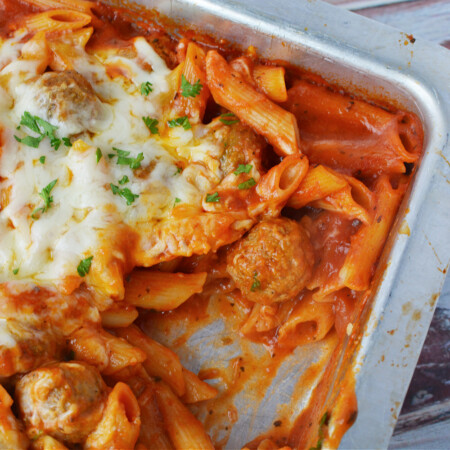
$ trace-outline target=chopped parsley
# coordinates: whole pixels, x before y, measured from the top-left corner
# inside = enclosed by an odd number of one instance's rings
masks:
[[[127,205],[131,205],[139,196],[140,195],[134,194],[127,188],[120,189],[118,186],[111,183],[110,186],[112,191],[114,195],[119,195],[123,197],[126,201]]]
[[[129,182],[129,179],[127,175],[125,175],[117,182],[121,185],[125,184]]]
[[[248,174],[251,170],[253,166],[250,164],[239,164],[238,168],[233,172],[236,176],[240,174],[244,173]]]
[[[19,271],[19,268],[16,268],[12,270],[12,273],[15,275],[17,275]]]
[[[45,164],[46,158],[45,156],[41,156],[39,159],[39,160],[41,164]]]
[[[71,147],[72,145],[72,144],[69,138],[65,137],[63,137],[62,140],[65,146],[67,147]]]
[[[140,168],[141,164],[140,165],[141,162],[144,158],[143,153],[139,153],[136,158],[129,157],[130,153],[130,151],[126,151],[113,147],[113,150],[118,154],[111,157],[117,156],[118,157],[117,162],[118,165],[127,165],[132,169],[134,170]]]
[[[21,138],[14,135],[14,138],[19,142],[27,146],[34,148],[38,148],[41,141],[46,137],[49,137],[51,146],[56,150],[60,147],[62,140],[56,137],[55,133],[58,127],[53,125],[37,116],[33,116],[26,110],[21,117],[20,125],[26,126],[29,129],[39,135],[38,137],[28,136]],[[62,138],[67,140],[69,138]]]
[[[226,125],[232,125],[238,123],[239,121],[235,114],[230,112],[231,113],[226,113],[221,115],[219,120]]]
[[[159,134],[158,126],[158,122],[159,123],[157,119],[154,119],[147,116],[148,117],[142,117],[142,119],[149,130],[150,130],[151,134]]]
[[[206,197],[206,202],[210,202],[212,203],[219,202],[220,200],[220,198],[218,192],[213,193],[215,194],[207,194]]]
[[[40,216],[40,214],[44,213],[51,207],[51,203],[53,203],[53,198],[54,197],[50,196],[50,193],[56,184],[58,180],[56,179],[51,182],[45,187],[42,190],[39,194],[40,196],[44,201],[44,206],[42,207],[37,208],[32,212],[31,217],[34,219],[38,219]]]
[[[324,431],[323,429],[324,425],[327,425],[329,419],[328,412],[325,412],[321,419],[319,423],[318,440],[318,441],[315,447],[311,447],[310,450],[321,450],[324,438]]]
[[[246,181],[239,184],[238,187],[240,190],[249,189],[254,186],[256,185],[256,180],[255,182],[254,178],[251,178],[247,180]]]
[[[93,257],[94,256],[90,256],[86,258],[82,260],[81,260],[77,267],[77,271],[80,276],[80,277],[84,277],[89,273]]]
[[[97,164],[98,164],[102,157],[103,156],[100,148],[97,148],[96,151],[96,160]]]
[[[181,199],[177,197],[176,197],[174,201],[174,205],[176,205],[176,204],[181,202]]]
[[[182,172],[182,168],[180,167],[178,167],[176,173],[175,171],[174,176],[181,173]]]
[[[140,87],[140,91],[143,96],[148,96],[152,91],[153,93],[153,87],[152,83],[147,81],[148,82],[145,82],[141,83]]]
[[[190,82],[184,77],[186,76],[182,75],[181,83],[182,95],[184,97],[195,97],[200,94],[200,92],[203,86],[200,81],[200,79],[199,78],[195,84],[188,83]]]
[[[188,116],[184,116],[179,118],[178,118],[168,121],[168,126],[171,128],[178,127],[176,126],[181,126],[186,130],[192,129]]]
[[[251,287],[251,291],[254,292],[258,289],[260,289],[261,285],[261,284],[258,278],[258,272],[255,271],[253,276],[253,280],[254,280]]]

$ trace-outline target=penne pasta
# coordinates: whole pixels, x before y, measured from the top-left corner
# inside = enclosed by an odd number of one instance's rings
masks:
[[[33,441],[32,444],[31,449],[34,450],[68,450],[66,446],[62,443],[52,437],[48,435],[44,435],[37,438],[37,440]]]
[[[135,325],[129,326],[131,327],[118,329],[116,331],[118,335],[124,338],[131,344],[143,350],[148,358],[141,363],[149,375],[159,378],[166,382],[174,391],[179,396],[183,396],[186,390],[184,377],[181,364],[177,355],[172,351],[147,336],[139,330]]]
[[[285,81],[285,68],[278,66],[274,66],[256,65],[253,70],[253,77],[257,85],[268,98],[276,102],[284,102],[288,99]]]
[[[297,124],[294,116],[269,100],[265,95],[258,92],[250,85],[246,83],[238,72],[233,72],[225,59],[216,52],[211,50],[206,55],[206,70],[208,86],[215,101],[222,106],[231,111],[254,130],[267,138],[277,152],[282,156],[298,154],[300,142]]]
[[[214,449],[210,438],[204,430],[202,425],[183,404],[166,384],[160,382],[155,384],[155,391],[157,402],[163,418],[165,428],[169,436],[171,441],[176,449],[191,450],[196,450],[200,449],[205,450]]]
[[[375,219],[371,224],[362,226],[358,231],[351,239],[351,245],[343,266],[339,271],[339,275],[342,285],[351,289],[359,291],[368,289],[373,272],[374,266],[381,252],[398,209],[405,190],[405,185],[401,183],[397,189],[393,189],[391,185],[388,177],[384,176],[379,178],[375,186],[376,206]]]
[[[189,404],[207,400],[211,399],[217,396],[218,392],[216,389],[198,378],[198,376],[183,367],[183,375],[185,382],[185,394],[181,398],[182,402]]]
[[[141,428],[137,446],[141,445],[145,449],[170,450],[174,449],[165,430],[163,420],[157,404],[153,383],[147,387],[138,398],[138,402],[141,413]]]
[[[25,20],[25,25],[28,30],[39,32],[41,31],[46,32],[56,32],[77,30],[87,25],[91,22],[91,16],[81,12],[62,9],[57,9],[30,16]]]
[[[132,324],[138,316],[138,312],[136,308],[130,305],[126,304],[120,304],[120,303],[105,311],[101,312],[101,318],[103,327],[107,328],[111,328],[126,327]]]
[[[150,271],[151,270],[140,269],[132,272],[127,278],[125,286],[125,301],[130,304],[138,307],[160,311],[167,311],[177,308],[195,293],[201,293],[207,276],[206,272],[190,274]]]
[[[58,9],[65,8],[82,12],[90,14],[92,8],[95,6],[95,2],[84,0],[23,0],[27,3],[40,8],[49,9]]]
[[[88,437],[84,445],[84,449],[134,450],[139,434],[141,423],[139,405],[131,390],[126,384],[119,382],[114,387],[108,397],[107,402],[103,416],[97,427]]]

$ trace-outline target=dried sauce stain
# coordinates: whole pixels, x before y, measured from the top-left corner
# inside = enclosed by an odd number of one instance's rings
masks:
[[[398,232],[398,234],[404,234],[408,236],[410,236],[410,229],[408,224],[406,220],[407,219],[403,220]]]
[[[405,314],[409,313],[411,310],[412,306],[411,302],[406,302],[406,303],[402,305],[402,313]]]
[[[421,318],[421,312],[420,310],[416,310],[413,312],[412,319],[415,321],[419,321]]]

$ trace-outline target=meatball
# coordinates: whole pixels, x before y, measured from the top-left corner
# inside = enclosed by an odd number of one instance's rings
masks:
[[[97,369],[85,363],[72,361],[63,363],[53,363],[33,371],[22,378],[16,385],[16,398],[21,416],[26,425],[28,434],[35,435],[43,432],[61,441],[69,443],[82,443],[95,428],[101,418],[106,403],[108,391]]]
[[[284,218],[278,218],[260,222],[241,240],[232,246],[227,255],[227,270],[237,286],[248,300],[263,304],[268,304],[285,301],[295,296],[305,287],[311,276],[314,263],[314,255],[312,246],[306,232],[300,224],[292,220]]]
[[[95,131],[98,121],[102,119],[103,106],[89,83],[82,75],[75,71],[70,70],[59,72],[46,72],[37,79],[32,86],[34,95],[32,101],[37,115],[44,113],[44,119],[55,125],[59,126],[61,134],[76,134],[86,130]]]

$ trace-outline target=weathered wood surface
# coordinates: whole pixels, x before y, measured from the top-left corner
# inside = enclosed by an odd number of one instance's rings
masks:
[[[434,317],[432,322],[397,423],[389,448],[394,449],[450,449],[450,275],[449,273],[439,299]],[[402,2],[398,0],[328,0],[329,2],[399,29],[418,38],[427,40],[450,48],[450,0],[411,0]]]

